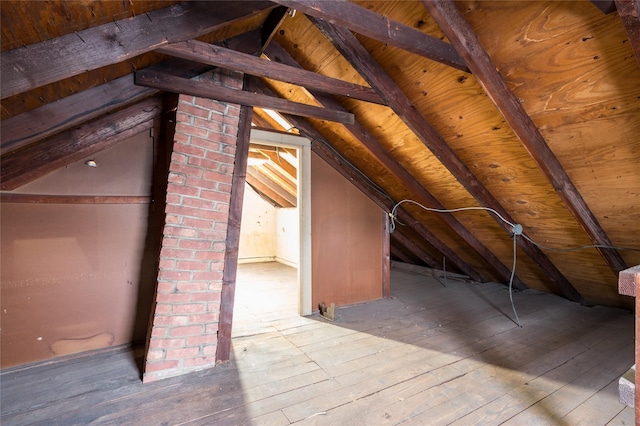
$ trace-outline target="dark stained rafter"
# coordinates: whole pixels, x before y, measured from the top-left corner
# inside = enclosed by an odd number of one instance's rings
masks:
[[[385,150],[371,134],[356,121],[354,124],[346,126],[347,130],[382,164],[395,176],[400,180],[407,189],[423,204],[432,208],[441,209],[445,208],[428,190]],[[459,221],[452,215],[440,215],[439,218],[449,226],[493,268],[506,282],[510,279],[511,271]],[[276,44],[272,43],[265,52],[269,56],[276,58],[280,61],[293,65],[294,61],[289,54]],[[312,93],[317,101],[326,106],[333,108],[343,108],[335,99],[320,93]],[[516,275],[513,285],[520,289],[528,288]],[[295,125],[302,131],[304,123]]]
[[[551,183],[561,199],[590,238],[594,245],[613,246],[613,244],[586,203],[566,172],[517,98],[509,88],[506,82],[468,24],[461,15],[453,2],[440,0],[423,0],[424,5],[445,33],[453,45],[467,62],[475,77],[482,86],[516,135],[520,140],[540,169]],[[617,251],[612,249],[597,248],[601,255],[616,275],[628,266]]]
[[[278,3],[298,10],[308,15],[345,27],[370,38],[388,44],[464,71],[469,71],[464,61],[451,45],[437,38],[425,34],[419,31],[362,7],[344,0],[307,1],[285,0],[273,0]]]
[[[231,187],[231,197],[229,205],[229,210],[227,234],[225,250],[218,332],[218,340],[216,350],[216,363],[226,363],[230,360],[233,314],[240,236],[240,231],[246,179],[251,130],[251,123],[253,108],[242,104],[240,111],[238,125],[238,135],[236,145],[236,152]],[[249,77],[245,76],[243,86],[244,91],[252,90],[252,84]]]
[[[405,263],[413,264],[414,260],[410,257],[401,249],[396,245],[392,245],[391,248],[391,254],[397,258],[401,261]]]
[[[337,111],[289,101],[282,99],[239,90],[225,88],[213,85],[203,81],[198,81],[172,76],[168,74],[144,70],[135,72],[135,80],[136,84],[172,92],[196,96],[255,107],[267,108],[296,115],[311,117],[340,122],[353,123],[353,114],[342,111]]]
[[[297,185],[290,175],[274,163],[270,162],[266,162],[264,165],[256,167],[259,171],[266,175],[270,177],[281,187],[289,193],[295,197],[297,196]]]
[[[261,192],[262,192],[274,201],[281,207],[296,207],[296,197],[292,195],[259,170],[250,166],[247,170],[247,179],[251,185],[256,187]]]
[[[435,269],[441,267],[440,262],[436,261],[432,256],[416,243],[408,237],[401,232],[394,232],[391,236],[392,240],[397,242],[406,249],[413,254],[423,261],[430,267]]]
[[[263,1],[229,1],[216,3],[214,8],[210,2],[187,2],[115,22],[98,26],[25,47],[3,52],[0,58],[0,71],[2,76],[0,93],[1,99],[91,70],[123,61],[155,49],[162,45],[198,37],[276,6],[272,3]]]
[[[415,134],[449,170],[476,200],[485,207],[492,208],[511,223],[517,223],[467,167],[420,113],[394,82],[364,48],[350,31],[337,27],[315,18],[308,18],[323,32],[342,54],[371,86],[375,88],[384,100]],[[520,246],[541,268],[545,273],[558,287],[564,296],[570,300],[585,304],[585,300],[569,281],[539,248],[529,241],[519,237],[518,242]],[[510,236],[513,231],[509,225],[491,214],[491,216]]]
[[[262,59],[218,46],[194,40],[190,40],[164,46],[158,49],[157,52],[182,58],[249,74],[256,76],[269,78],[325,92],[381,104],[383,101],[373,89],[330,77],[326,77],[315,73]]]
[[[133,104],[158,93],[158,90],[135,85],[131,74],[104,84],[66,97],[30,111],[4,120],[0,122],[2,137],[0,144],[0,148],[4,154],[77,125],[94,118],[110,113],[115,110]],[[167,73],[171,75],[189,78],[207,71],[211,67],[182,60],[173,60],[149,67],[153,70]]]
[[[154,119],[159,116],[162,110],[161,98],[155,97],[90,122],[72,130],[62,132],[17,151],[4,155],[0,159],[0,190],[12,190],[43,176],[59,168],[72,163],[109,147],[129,137],[152,127]]]
[[[631,44],[637,61],[640,67],[640,0],[615,0],[615,4],[617,8],[619,16],[629,37],[629,40]]]

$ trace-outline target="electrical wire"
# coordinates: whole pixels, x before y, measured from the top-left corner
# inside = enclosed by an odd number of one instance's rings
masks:
[[[396,211],[399,206],[404,203],[409,203],[414,204],[427,211],[439,213],[451,213],[464,211],[477,210],[482,210],[490,212],[494,214],[501,220],[512,227],[515,227],[516,225],[507,220],[499,213],[495,210],[490,208],[484,207],[466,207],[451,209],[439,209],[427,207],[415,201],[407,199],[404,199],[395,204],[390,213],[391,219],[391,233],[395,229]]]
[[[509,296],[516,323],[517,323],[518,327],[522,328],[515,306],[513,299],[513,293],[512,288],[515,275],[515,271],[517,262],[517,244],[516,239],[518,234],[514,233],[513,236],[513,263],[509,283]]]
[[[530,242],[543,250],[561,252],[569,252],[587,249],[596,248],[621,250],[640,251],[640,249],[605,245],[588,245],[565,248],[554,248],[545,246],[536,242],[524,234],[522,225],[512,223],[506,219],[498,212],[491,208],[478,206],[466,207],[451,209],[439,209],[427,207],[413,200],[405,199],[396,203],[389,214],[390,218],[390,233],[394,232],[396,225],[396,221],[402,225],[404,225],[397,220],[396,213],[400,205],[404,203],[411,203],[429,212],[442,213],[452,213],[465,211],[480,210],[486,211],[492,213],[505,223],[511,226],[513,232],[512,236],[513,240],[513,264],[511,269],[511,273],[508,285],[509,291],[509,296],[516,323],[519,327],[522,327],[515,306],[513,299],[513,283],[517,262],[517,237],[521,236]],[[444,268],[444,258],[443,260],[443,270]],[[445,272],[445,281],[446,279],[446,270]]]

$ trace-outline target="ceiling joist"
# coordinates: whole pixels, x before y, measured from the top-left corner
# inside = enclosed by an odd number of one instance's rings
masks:
[[[168,74],[144,70],[135,72],[135,83],[142,86],[150,87],[166,91],[218,100],[219,101],[270,109],[295,115],[310,117],[345,123],[353,123],[353,114],[341,111],[337,111],[289,101],[282,99],[239,90],[230,89],[218,86],[202,81],[193,80],[172,76]]]
[[[330,77],[292,67],[214,45],[194,40],[190,40],[172,44],[156,49],[161,53],[249,74],[255,76],[269,78],[324,92],[380,104],[384,102],[373,89]]]

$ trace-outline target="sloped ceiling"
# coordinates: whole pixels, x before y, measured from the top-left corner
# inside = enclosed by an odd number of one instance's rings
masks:
[[[99,140],[76,145],[67,142],[110,128],[103,138],[113,138],[156,116],[148,111],[163,108],[151,101],[157,93],[197,90],[187,78],[215,65],[258,76],[246,93],[230,94],[255,107],[254,126],[301,133],[313,141],[314,151],[326,159],[388,211],[400,200],[411,200],[434,209],[492,208],[451,213],[433,213],[407,202],[398,209],[391,250],[393,258],[439,268],[445,257],[448,268],[479,281],[508,282],[512,272],[514,230],[519,233],[514,287],[554,292],[577,302],[631,308],[632,300],[617,294],[617,271],[640,263],[640,139],[640,26],[638,1],[597,2],[577,1],[440,1],[302,2],[278,0],[277,4],[266,2],[29,2],[2,1],[2,190],[19,192],[19,186],[70,161],[83,150],[100,149]],[[284,129],[260,108],[278,109],[295,127]],[[271,181],[287,182],[282,169],[271,167]],[[268,151],[253,150],[273,161]]]

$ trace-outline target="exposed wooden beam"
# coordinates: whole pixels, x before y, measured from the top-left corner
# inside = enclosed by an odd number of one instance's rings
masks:
[[[133,75],[131,74],[90,89],[69,96],[25,113],[0,121],[2,137],[0,141],[0,149],[5,154],[57,133],[71,128],[84,122],[111,112],[157,94],[159,90],[135,85]],[[181,77],[190,77],[201,74],[212,67],[183,60],[172,60],[150,67],[155,71],[162,72]]]
[[[231,187],[231,194],[225,252],[218,332],[218,340],[216,350],[216,363],[226,363],[230,360],[232,326],[238,259],[241,221],[247,170],[248,153],[250,142],[252,108],[248,106],[241,106],[238,125],[238,135],[236,145],[236,152]],[[244,78],[243,90],[248,90],[250,86],[249,78]]]
[[[400,245],[404,247],[426,263],[430,267],[435,269],[440,266],[440,262],[436,261],[429,253],[408,237],[400,232],[394,232],[391,236],[392,239],[397,241]]]
[[[412,259],[399,248],[398,245],[391,245],[390,250],[392,255],[394,256],[400,260],[405,263],[412,264],[416,261]]]
[[[257,187],[260,191],[265,193],[270,198],[277,202],[282,207],[296,207],[296,197],[292,195],[278,185],[267,176],[256,169],[250,166],[247,171],[247,176],[251,178],[250,180],[251,184]]]
[[[341,156],[337,154],[333,148],[317,134],[312,136],[312,150],[320,157],[359,189],[381,208],[386,212],[389,213],[394,203],[390,196],[375,187],[363,174],[363,173]],[[407,226],[414,232],[448,258],[455,267],[469,276],[476,281],[481,282],[487,281],[476,271],[465,262],[455,251],[451,249],[445,244],[434,234],[430,231],[401,207],[397,211],[399,220]]]
[[[373,136],[356,121],[353,125],[349,125],[345,127],[356,139],[360,141],[367,150],[397,178],[401,181],[406,188],[423,204],[432,208],[444,209],[445,207],[414,177],[384,149]],[[450,227],[492,267],[505,282],[509,281],[511,272],[480,240],[452,215],[440,215],[439,218]],[[293,65],[295,62],[291,56],[276,43],[272,43],[265,53],[277,57],[279,61]],[[322,104],[337,109],[343,107],[334,99],[321,93],[312,93],[316,100]],[[514,287],[525,290],[527,286],[515,275],[514,280]],[[302,131],[304,127],[312,127],[301,120],[297,120],[295,125]],[[448,258],[456,258],[449,255]],[[472,275],[477,279],[478,275]],[[436,242],[431,244],[435,246]],[[478,281],[487,281],[482,279]]]
[[[437,38],[433,37],[360,6],[344,0],[339,1],[335,0],[316,1],[304,0],[273,0],[278,3],[295,9],[306,14],[350,29],[367,37],[450,66],[468,72],[468,68],[463,60],[451,45]]]
[[[142,70],[135,73],[135,83],[142,86],[151,87],[171,92],[192,95],[227,102],[256,107],[267,108],[296,115],[346,123],[353,123],[354,119],[353,114],[341,111],[337,111],[289,101],[282,99],[239,90],[230,89],[216,86],[203,81],[191,80],[173,76],[163,73]]]
[[[615,0],[615,4],[617,8],[619,16],[624,26],[627,33],[637,61],[640,67],[640,0]]]
[[[297,170],[294,166],[281,156],[275,151],[261,151],[270,158],[271,161],[279,167],[290,176],[294,179],[297,179]]]
[[[157,52],[231,70],[238,71],[256,76],[269,78],[324,92],[380,104],[384,102],[372,88],[325,76],[319,74],[238,52],[218,46],[194,40],[190,40],[182,42],[170,44],[159,48]]]
[[[314,18],[310,18],[314,23],[332,42],[343,55],[381,96],[386,102],[414,133],[449,170],[466,189],[482,206],[490,208],[496,211],[511,223],[517,223],[463,162],[432,126],[420,113],[407,97],[360,43],[351,32]],[[585,300],[569,281],[538,247],[524,238],[519,238],[518,243],[523,249],[540,267],[550,280],[554,282],[565,297],[570,300],[585,304]],[[510,226],[495,216],[489,215],[511,236],[513,231]]]
[[[464,19],[453,2],[440,0],[424,0],[423,3],[472,70],[475,77],[484,89],[540,169],[551,183],[561,199],[590,238],[594,245],[614,246],[583,198],[531,119],[506,82],[468,24]],[[620,254],[614,249],[597,248],[601,255],[616,275],[627,266]]]
[[[7,203],[63,204],[147,204],[151,203],[151,196],[97,196],[59,195],[37,194],[24,194],[0,192],[0,202]]]
[[[240,20],[253,16],[276,6],[272,3],[264,1],[219,1],[214,4],[210,2],[186,2],[136,16],[65,35],[51,40],[4,52],[0,55],[0,70],[2,77],[0,89],[2,99],[32,89],[104,66],[123,61],[155,49],[161,45],[201,36]]]
[[[261,166],[257,166],[257,169],[266,175],[272,180],[289,193],[295,197],[297,196],[297,183],[295,179],[275,163],[267,162]]]
[[[3,155],[0,159],[0,190],[12,190],[32,181],[55,170],[112,146],[125,139],[152,127],[154,118],[160,115],[162,108],[162,100],[158,97],[154,97],[91,122],[74,129],[60,133],[7,155]]]

